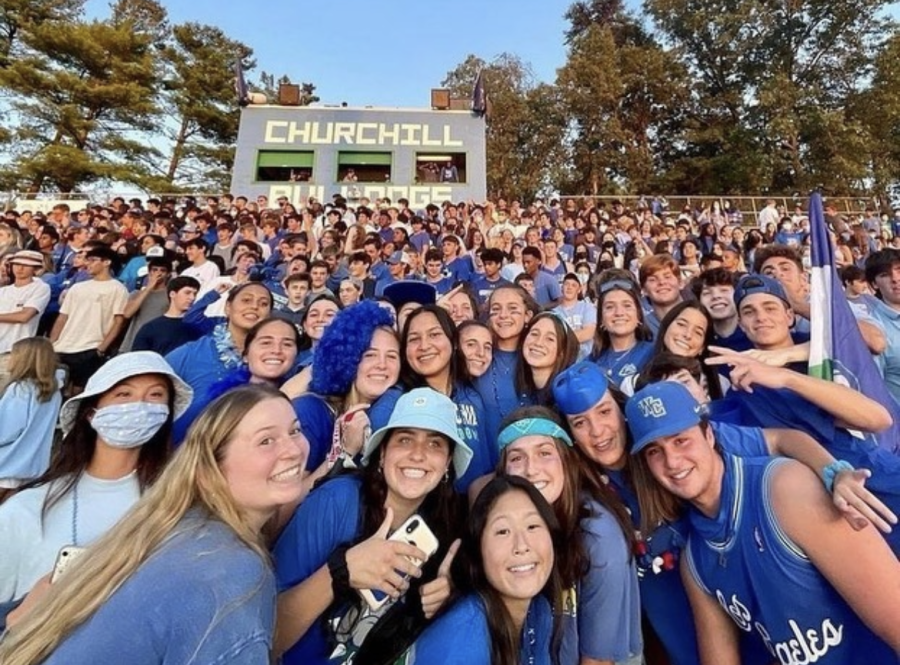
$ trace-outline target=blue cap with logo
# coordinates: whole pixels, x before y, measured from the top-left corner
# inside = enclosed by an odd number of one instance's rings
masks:
[[[608,390],[608,381],[604,373],[597,364],[590,361],[581,361],[561,372],[552,383],[553,396],[559,410],[566,416],[571,416],[585,412],[601,400]]]
[[[775,278],[760,274],[748,274],[741,278],[735,288],[734,293],[734,302],[736,306],[739,306],[742,300],[748,296],[758,294],[765,294],[774,296],[789,304],[790,303],[781,284]]]
[[[634,442],[630,454],[636,454],[656,440],[682,432],[700,423],[705,410],[682,384],[672,381],[661,381],[647,386],[635,394],[626,404],[625,414]]]

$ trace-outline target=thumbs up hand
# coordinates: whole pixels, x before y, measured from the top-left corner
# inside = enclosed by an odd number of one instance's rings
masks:
[[[426,618],[431,619],[443,606],[449,598],[452,592],[452,583],[450,573],[453,561],[460,548],[461,541],[457,538],[451,545],[439,567],[437,578],[421,586],[422,606]]]

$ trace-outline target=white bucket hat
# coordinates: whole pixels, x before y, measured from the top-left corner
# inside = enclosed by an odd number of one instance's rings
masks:
[[[454,444],[452,458],[456,479],[461,478],[467,469],[474,455],[473,450],[461,439],[457,426],[457,406],[446,396],[430,388],[417,388],[401,396],[397,401],[387,425],[374,432],[365,444],[363,450],[362,463],[365,467],[391,429],[409,428],[433,431],[449,438]]]
[[[82,400],[101,395],[122,381],[135,376],[149,374],[160,374],[170,378],[174,387],[174,410],[173,417],[177,419],[191,404],[193,397],[193,389],[179,377],[163,357],[156,352],[148,351],[136,351],[119,355],[106,362],[88,381],[84,392],[66,401],[60,412],[60,424],[65,435],[73,428]]]

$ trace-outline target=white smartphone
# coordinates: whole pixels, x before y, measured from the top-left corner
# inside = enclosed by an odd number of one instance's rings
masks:
[[[57,557],[51,579],[51,584],[56,582],[65,572],[74,561],[86,551],[86,548],[73,546],[66,546],[61,549]]]
[[[419,515],[414,514],[389,536],[387,540],[405,542],[417,547],[426,554],[426,561],[438,550],[439,544],[438,540],[423,519]],[[362,589],[359,593],[372,610],[378,610],[389,600],[390,596],[379,590]],[[409,560],[418,566],[422,566],[425,562],[410,556]]]

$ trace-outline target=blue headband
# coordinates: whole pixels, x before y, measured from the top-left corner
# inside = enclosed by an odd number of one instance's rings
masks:
[[[535,435],[543,435],[562,440],[569,446],[573,446],[573,442],[564,429],[549,419],[542,417],[532,417],[515,421],[503,429],[498,436],[498,446],[501,451],[521,437]]]

